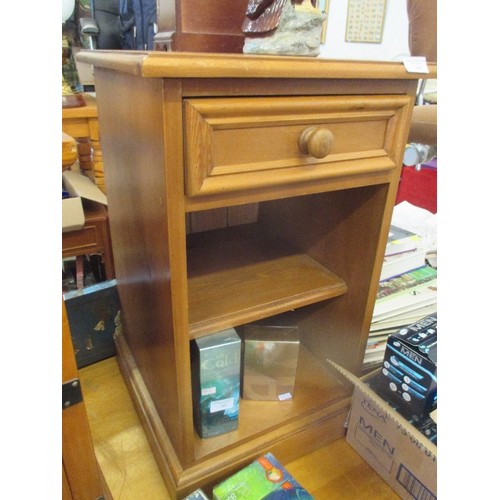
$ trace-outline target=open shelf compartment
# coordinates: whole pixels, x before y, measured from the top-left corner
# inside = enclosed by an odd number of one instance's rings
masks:
[[[350,392],[334,375],[325,362],[308,347],[316,336],[330,335],[329,330],[310,323],[310,317],[318,317],[317,309],[330,308],[330,304],[346,294],[348,285],[335,271],[331,262],[323,264],[312,255],[289,224],[276,223],[271,217],[266,203],[262,203],[252,222],[188,234],[186,239],[189,317],[189,336],[191,340],[228,328],[252,323],[298,325],[301,342],[293,398],[288,401],[261,401],[240,399],[238,430],[207,439],[200,438],[193,426],[194,459],[203,461],[220,453],[253,443],[264,447],[286,428],[290,435],[322,419],[321,415],[345,411]],[[310,244],[320,238],[320,232],[314,229],[307,239]],[[293,212],[293,205],[280,201],[285,212]],[[314,197],[307,197],[301,202],[312,203]],[[325,209],[317,207],[319,214]],[[299,218],[291,216],[296,223]],[[332,224],[336,218],[330,218]]]
[[[191,338],[251,322],[299,307],[341,295],[347,291],[347,285],[342,279],[306,254],[293,251],[274,242],[266,241],[256,224],[252,224],[191,235],[188,245],[188,281],[190,334]]]
[[[349,388],[341,383],[328,368],[321,364],[317,360],[304,345],[301,345],[299,354],[293,398],[287,401],[264,401],[240,399],[238,429],[212,438],[202,439],[194,430],[195,460],[207,458],[212,454],[259,438],[264,442],[268,439],[268,435],[288,426],[291,433],[300,420],[302,424],[309,419],[313,421],[320,412],[325,411],[330,412],[332,408],[341,408],[343,403],[347,401],[350,395]]]

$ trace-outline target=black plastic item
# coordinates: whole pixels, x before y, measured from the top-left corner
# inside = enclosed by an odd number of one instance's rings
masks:
[[[93,16],[99,28],[99,33],[97,37],[97,49],[104,49],[117,50],[122,48],[121,32],[119,25],[120,4],[119,0],[93,0],[92,7]]]

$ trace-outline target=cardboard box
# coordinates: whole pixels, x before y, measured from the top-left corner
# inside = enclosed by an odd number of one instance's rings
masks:
[[[401,415],[394,410],[366,384],[366,379],[361,380],[340,366],[329,361],[339,372],[354,385],[354,390],[348,424],[346,440],[389,485],[404,499],[421,499],[432,500],[437,498],[437,446],[430,441]],[[378,376],[378,372],[372,375]]]
[[[251,500],[278,499],[283,500],[287,499],[306,500],[313,498],[290,474],[271,453],[267,453],[216,486],[213,490],[213,500]]]
[[[85,217],[82,202],[82,198],[97,202],[107,206],[107,197],[88,177],[78,172],[69,170],[63,172],[63,187],[69,193],[70,197],[62,200],[62,232],[67,232],[79,230],[85,225]]]
[[[243,377],[242,382],[243,388],[242,395],[244,399],[257,400],[275,400],[284,401],[292,399],[294,390],[296,372],[299,350],[299,336],[297,327],[274,326],[259,325],[246,325],[241,329],[244,345]]]
[[[241,340],[233,327],[192,341],[191,346],[192,385],[194,420],[197,431],[202,438],[210,438],[237,429],[238,424],[240,388]]]

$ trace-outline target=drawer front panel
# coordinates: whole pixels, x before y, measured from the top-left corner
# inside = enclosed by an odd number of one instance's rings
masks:
[[[85,137],[89,137],[89,121],[85,118],[77,118],[73,119],[62,119],[62,127],[63,131],[75,138]]]
[[[76,255],[81,255],[92,252],[99,252],[102,248],[102,241],[100,236],[100,232],[96,226],[90,225],[92,226],[86,226],[80,230],[63,233],[63,240],[62,244],[63,250],[63,257],[75,256]]]
[[[309,182],[327,178],[395,168],[395,134],[397,123],[411,108],[411,98],[407,96],[322,96],[312,97],[186,99],[185,106],[186,195],[201,196],[301,182]],[[326,136],[321,155],[308,141],[307,130]]]

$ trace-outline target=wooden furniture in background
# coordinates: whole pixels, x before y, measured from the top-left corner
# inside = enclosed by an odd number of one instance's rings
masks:
[[[402,63],[329,61],[321,59],[178,53],[126,53],[111,52],[82,52],[76,57],[94,66],[96,89],[99,98],[102,141],[106,144],[106,179],[114,257],[123,318],[123,334],[117,337],[118,360],[171,497],[181,498],[199,486],[209,486],[270,450],[286,464],[343,436],[352,389],[336,377],[326,359],[331,359],[357,374],[361,369],[400,172],[419,73],[407,73]],[[189,342],[198,337],[259,320],[298,325],[301,343],[294,398],[287,402],[240,401],[239,430],[209,439],[200,439],[193,426]],[[188,235],[186,215],[257,203],[256,222]],[[331,132],[333,143],[300,149],[299,141],[310,127]]]
[[[106,207],[96,202],[92,202],[88,200],[82,200],[84,204],[85,223],[83,228],[79,230],[62,233],[62,258],[73,257],[94,254],[102,254],[103,263],[107,280],[115,278],[114,262],[110,234],[108,215],[108,211]]]
[[[62,171],[74,164],[78,158],[78,153],[76,140],[71,136],[62,131]]]
[[[215,2],[200,2],[196,0],[158,0],[157,16],[158,32],[155,36],[155,47],[160,50],[165,50],[199,52],[232,52],[241,53],[244,45],[244,35],[241,30],[247,8],[248,0],[219,0]]]
[[[62,417],[62,496],[63,500],[95,500],[99,498],[112,499],[105,480],[102,475],[99,465],[96,459],[85,406],[81,393],[81,389],[65,306],[63,301],[62,306],[62,382],[63,386]],[[65,390],[65,386],[72,386],[69,390]]]
[[[106,192],[100,137],[99,132],[97,104],[95,97],[85,93],[86,106],[62,109],[62,130],[67,134],[77,139],[78,155],[80,166],[102,191]]]

